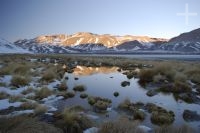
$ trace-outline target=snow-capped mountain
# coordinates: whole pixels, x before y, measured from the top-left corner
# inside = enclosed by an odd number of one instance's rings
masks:
[[[4,39],[0,38],[0,53],[32,53],[30,52],[25,50],[9,42]]]
[[[35,53],[79,53],[83,52],[90,53],[121,53],[119,52],[128,53],[133,53],[138,51],[141,52],[145,51],[146,52],[158,52],[156,51],[163,52],[179,52],[196,53],[200,53],[200,29],[197,29],[190,32],[182,34],[169,40],[160,38],[152,38],[145,36],[133,36],[129,35],[123,36],[116,36],[107,34],[101,35],[85,32],[80,32],[75,34],[69,35],[60,34],[58,35],[49,35],[41,36],[31,39],[17,40],[19,41],[13,42],[16,46]],[[11,43],[6,42],[7,45]]]
[[[168,42],[161,45],[160,48],[161,49],[169,51],[173,51],[190,52],[200,52],[200,28],[195,30],[194,30],[190,32],[184,33],[180,35],[177,37],[175,37],[169,40]]]
[[[15,44],[16,45],[23,48],[33,52],[36,53],[67,53],[88,52],[106,52],[110,51],[114,52],[125,51],[129,51],[144,50],[149,48],[155,45],[156,43],[160,42],[164,42],[168,41],[166,39],[152,38],[144,36],[129,36],[131,35],[123,36],[115,36],[106,34],[104,35],[100,35],[84,32],[80,32],[72,35],[64,35],[62,34],[58,35],[54,35],[40,36],[33,39],[27,40],[28,39],[20,40],[16,41]]]

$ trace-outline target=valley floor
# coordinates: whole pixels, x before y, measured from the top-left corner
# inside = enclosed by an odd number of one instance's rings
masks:
[[[110,132],[139,133],[144,132],[149,133],[153,132],[160,133],[176,132],[185,133],[198,132],[200,129],[199,120],[200,122],[200,67],[199,58],[193,57],[190,59],[185,55],[183,59],[179,57],[173,58],[163,58],[158,55],[156,57],[130,57],[130,55],[121,56],[109,55],[98,55],[38,55],[4,54],[0,56],[0,132],[19,133],[36,132],[40,133],[44,132],[57,133],[112,133]]]

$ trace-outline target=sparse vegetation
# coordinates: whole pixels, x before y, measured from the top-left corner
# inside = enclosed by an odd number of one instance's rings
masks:
[[[64,98],[68,99],[66,98],[72,98],[76,95],[74,94],[76,93],[69,91],[63,94]]]
[[[50,71],[46,71],[43,75],[41,79],[41,81],[51,82],[54,81],[54,80],[56,76],[54,72],[49,70]]]
[[[58,90],[61,91],[66,91],[68,89],[66,81],[62,81],[64,82],[60,82],[62,83],[58,85]]]
[[[172,126],[163,126],[155,129],[155,133],[194,133],[194,130],[190,127],[187,125],[184,125],[176,127]]]
[[[24,86],[29,84],[30,81],[28,77],[21,76],[17,75],[13,76],[13,78],[11,80],[11,85],[15,86],[16,87]]]
[[[0,118],[0,129],[1,133],[63,133],[61,129],[55,128],[53,125],[42,122],[35,118],[33,118],[26,116],[15,116],[13,117],[6,117]]]
[[[10,95],[5,92],[0,92],[0,100],[5,99],[9,97],[9,96]]]
[[[21,109],[26,110],[30,109],[34,109],[39,105],[35,102],[25,102],[21,104],[20,107]]]
[[[79,115],[76,111],[72,110],[70,110],[67,108],[66,108],[59,117],[60,119],[59,118],[56,122],[56,126],[62,129],[63,129],[64,132],[71,133],[82,133],[83,131],[84,130],[92,126],[92,122],[86,117],[82,115]]]
[[[112,94],[116,97],[120,96],[119,95],[119,92],[115,92]]]
[[[23,97],[22,95],[12,95],[10,96],[9,97],[9,102],[12,103],[21,101]]]
[[[41,115],[47,112],[47,107],[44,105],[39,105],[41,104],[37,105],[34,111],[34,114],[37,115]]]
[[[145,133],[142,130],[138,128],[138,123],[130,121],[129,120],[125,118],[122,118],[116,121],[112,121],[103,123],[98,132],[99,133]]]
[[[45,87],[41,88],[40,90],[36,91],[35,95],[36,99],[42,99],[47,97],[53,94],[53,93],[49,88]]]
[[[82,92],[86,90],[84,85],[78,85],[73,88],[74,91],[78,91]]]
[[[22,91],[22,94],[25,95],[29,94],[35,91],[34,90],[32,87],[28,87],[27,89]]]
[[[123,81],[121,84],[122,87],[130,86],[130,82],[128,81]]]
[[[83,93],[79,95],[81,96],[80,97],[84,99],[88,97],[88,94],[84,93]]]

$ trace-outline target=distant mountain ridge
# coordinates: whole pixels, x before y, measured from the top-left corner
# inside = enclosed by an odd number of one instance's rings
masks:
[[[153,38],[145,36],[135,36],[129,35],[121,36],[117,36],[106,34],[100,35],[87,32],[79,32],[75,34],[69,35],[61,34],[55,35],[51,35],[39,36],[35,38],[31,39],[25,39],[16,41],[13,45],[34,53],[127,53],[148,52],[152,53],[156,52],[171,53],[175,52],[192,53],[200,53],[200,29],[197,29],[190,32],[184,33],[180,35],[169,40],[160,38]]]
[[[0,38],[0,53],[31,53],[31,52],[21,48],[22,47],[19,47],[9,42],[4,39]]]

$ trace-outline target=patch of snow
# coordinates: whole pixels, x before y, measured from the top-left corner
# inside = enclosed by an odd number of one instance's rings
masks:
[[[54,90],[57,85],[60,84],[60,81],[56,80],[55,81],[48,84],[47,86],[50,90]]]
[[[84,41],[84,38],[80,38],[79,41],[78,39],[74,45],[75,46],[79,45],[82,41],[83,39]]]
[[[4,100],[0,100],[0,110],[5,109],[6,109],[12,106],[15,107],[19,107],[21,104],[21,102],[17,102],[11,103],[10,104],[9,99],[2,99]]]
[[[6,85],[9,85],[12,78],[12,76],[10,75],[6,75],[2,77],[0,77],[0,81],[6,83]]]
[[[95,43],[98,43],[99,39],[100,38],[96,38]]]
[[[108,112],[112,111],[112,109],[113,108],[109,107],[106,109]]]
[[[94,115],[90,114],[86,114],[87,117],[91,119],[99,119],[99,116]]]
[[[8,115],[11,116],[15,116],[23,114],[29,114],[34,113],[34,110],[23,110],[19,111],[15,111]]]
[[[141,49],[141,48],[137,46],[132,49],[133,50],[137,50]]]
[[[198,52],[200,51],[199,49],[193,46],[188,46]]]
[[[97,133],[99,129],[95,127],[90,127],[92,128],[89,128],[83,131],[83,133]]]
[[[11,90],[11,89],[4,87],[0,87],[0,92],[6,92],[8,94],[13,95],[17,95],[21,94],[21,92],[27,89],[27,87],[23,87]]]
[[[56,101],[60,100],[64,98],[65,97],[61,96],[56,97],[56,95],[53,95],[49,96],[47,98],[43,98],[42,101],[46,103],[52,103]]]
[[[140,125],[137,127],[147,133],[152,131],[152,129],[144,125]]]

